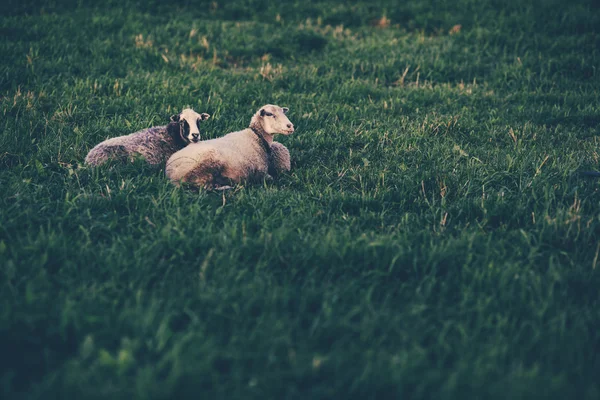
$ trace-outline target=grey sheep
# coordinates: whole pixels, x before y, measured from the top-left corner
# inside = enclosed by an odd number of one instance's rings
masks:
[[[249,127],[243,130],[230,133],[220,138],[205,141],[190,145],[172,155],[167,162],[166,169],[166,174],[174,184],[178,185],[183,182],[195,187],[207,189],[227,189],[229,185],[245,181],[254,181],[265,178],[269,178],[273,175],[290,170],[290,157],[288,149],[281,144],[273,141],[274,135],[279,134],[289,135],[294,132],[294,127],[287,117],[288,108],[284,108],[274,105],[266,105],[258,110],[252,117]]]
[[[184,109],[181,113],[171,116],[169,125],[148,128],[131,134],[105,140],[94,147],[85,158],[85,163],[94,166],[98,166],[111,159],[127,160],[140,156],[152,165],[162,164],[174,153],[191,143],[197,143],[200,139],[200,122],[207,119],[211,116],[206,113],[199,114],[191,109]]]

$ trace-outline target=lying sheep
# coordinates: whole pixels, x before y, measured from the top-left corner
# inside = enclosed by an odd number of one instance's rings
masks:
[[[288,135],[294,132],[294,127],[285,114],[289,109],[273,105],[266,105],[258,110],[252,118],[249,127],[243,130],[227,134],[223,137],[190,145],[172,155],[167,162],[166,174],[176,186],[183,182],[199,188],[212,189],[222,189],[229,188],[229,184],[238,183],[242,181],[256,181],[290,169],[290,158],[288,149],[280,143],[273,142],[273,136],[280,133]]]
[[[199,114],[191,109],[185,109],[179,114],[171,116],[169,125],[149,128],[124,136],[108,139],[95,146],[88,154],[85,159],[86,163],[96,167],[110,159],[132,159],[140,155],[150,164],[154,165],[163,163],[174,153],[191,143],[197,143],[200,139],[200,122],[207,119],[211,116],[206,113]]]

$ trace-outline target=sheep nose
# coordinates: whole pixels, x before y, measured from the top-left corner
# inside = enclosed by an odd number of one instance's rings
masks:
[[[293,126],[293,124],[289,123],[291,124],[287,124],[287,128],[292,128]]]
[[[193,138],[197,139],[199,137],[199,133],[192,133]]]

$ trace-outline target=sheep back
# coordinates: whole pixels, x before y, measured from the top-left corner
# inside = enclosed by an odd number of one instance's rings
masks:
[[[159,126],[146,129],[127,135],[109,139],[102,142],[97,145],[90,151],[86,157],[85,162],[90,165],[97,166],[111,159],[126,161],[141,155],[148,163],[154,165],[164,163],[167,158],[181,148],[167,132],[167,126]]]
[[[268,167],[268,157],[254,133],[249,128],[241,131],[230,133],[222,137],[193,144],[186,147],[172,155],[167,162],[166,171],[167,176],[176,184],[183,181],[202,187],[224,184],[225,181],[235,183],[247,180],[254,180],[267,175]]]

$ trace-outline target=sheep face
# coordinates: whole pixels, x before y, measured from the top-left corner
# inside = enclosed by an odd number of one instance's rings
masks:
[[[185,109],[179,114],[171,116],[171,132],[173,132],[179,137],[173,138],[183,142],[185,146],[190,143],[197,143],[200,139],[200,123],[210,117],[210,115],[206,113],[197,113],[191,109]]]
[[[258,115],[262,122],[263,131],[269,135],[280,134],[288,135],[294,132],[294,126],[285,114],[287,113],[289,109],[285,107],[281,107],[274,105],[266,105],[259,110]]]

